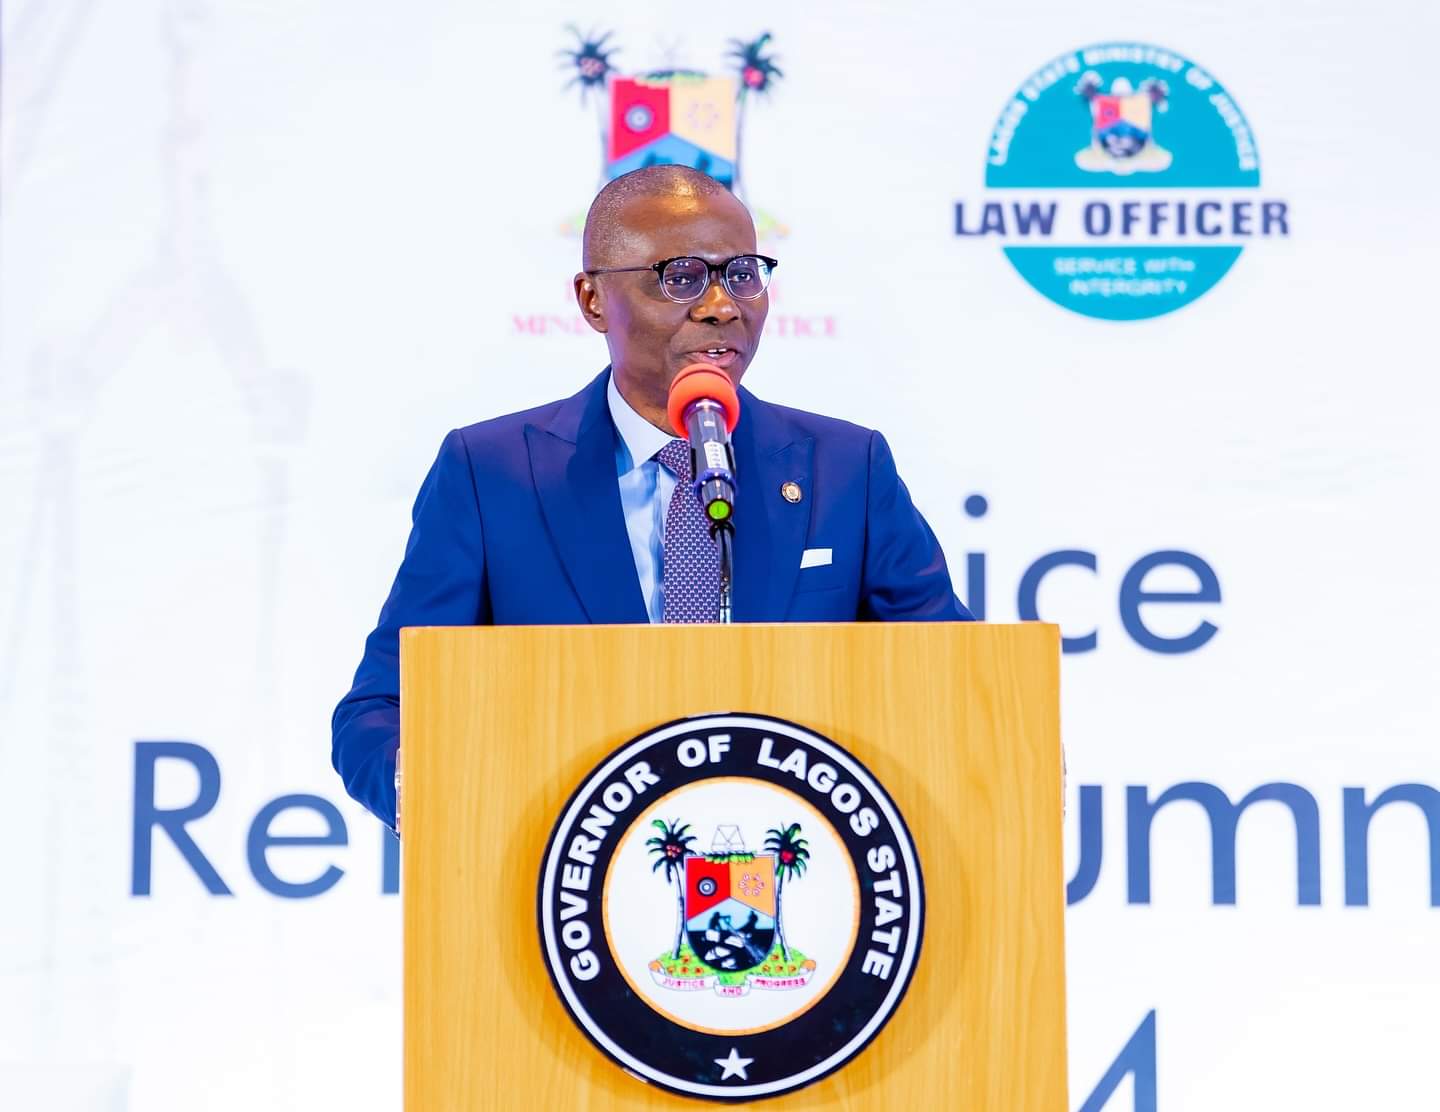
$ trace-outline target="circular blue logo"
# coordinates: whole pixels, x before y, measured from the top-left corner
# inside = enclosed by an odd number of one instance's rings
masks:
[[[1056,57],[1024,81],[1003,109],[990,138],[983,199],[956,204],[956,235],[1000,240],[1007,259],[1031,286],[1053,302],[1086,316],[1107,320],[1136,320],[1157,317],[1193,302],[1215,286],[1254,240],[1289,236],[1289,212],[1286,202],[1260,197],[1260,153],[1249,123],[1232,95],[1210,73],[1170,49],[1139,43],[1104,43]]]

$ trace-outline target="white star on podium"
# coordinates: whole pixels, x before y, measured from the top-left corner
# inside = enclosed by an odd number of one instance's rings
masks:
[[[746,1069],[755,1060],[751,1058],[741,1058],[738,1053],[738,1048],[732,1047],[728,1057],[713,1060],[723,1071],[720,1080],[725,1080],[733,1076],[737,1076],[744,1080],[748,1080]]]

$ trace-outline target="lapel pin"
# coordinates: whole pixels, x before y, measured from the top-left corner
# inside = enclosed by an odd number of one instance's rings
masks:
[[[787,481],[781,486],[780,491],[783,498],[788,502],[793,504],[801,502],[802,497],[802,492],[800,487],[795,481]]]

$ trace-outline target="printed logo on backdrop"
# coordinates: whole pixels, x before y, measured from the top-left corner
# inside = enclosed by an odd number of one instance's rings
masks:
[[[593,148],[589,143],[571,152],[577,183],[576,196],[586,200],[607,182],[630,171],[653,165],[684,165],[710,175],[745,201],[754,218],[759,242],[772,244],[789,236],[790,226],[767,210],[748,201],[742,173],[745,127],[751,104],[768,99],[783,75],[768,32],[753,39],[730,39],[722,67],[711,69],[671,64],[626,75],[615,64],[619,49],[612,32],[584,34],[572,26],[573,44],[560,51],[563,69],[571,75],[564,88],[578,90],[581,107],[594,110],[600,150],[597,179],[588,179],[583,172]],[[837,326],[834,314],[813,306],[793,307],[785,303],[783,284],[775,284],[769,294],[771,309],[764,332],[768,338],[807,340],[835,338]],[[591,331],[577,313],[568,286],[558,292],[555,306],[548,312],[512,313],[514,332],[524,336],[591,335]],[[583,230],[586,208],[579,208],[559,224],[566,237],[578,238]]]
[[[1290,234],[1288,202],[1262,194],[1258,144],[1235,98],[1210,73],[1171,50],[1146,44],[1108,43],[1089,47],[1058,57],[1025,80],[1003,110],[990,139],[983,197],[956,202],[955,231],[960,238],[997,240],[1019,275],[1046,298],[1077,313],[1105,320],[1139,320],[1167,314],[1202,297],[1226,275],[1248,245]]]
[[[900,1003],[919,955],[923,920],[921,877],[914,847],[893,802],[863,766],[833,742],[788,722],[755,715],[717,715],[668,724],[625,745],[594,770],[570,800],[547,846],[540,886],[540,918],[545,960],[566,1008],[590,1040],[627,1070],[675,1092],[714,1099],[753,1099],[799,1088],[843,1066],[873,1038]]]
[[[623,77],[611,60],[620,50],[612,41],[614,32],[586,35],[571,27],[576,45],[561,51],[564,67],[573,71],[566,88],[579,87],[581,105],[592,104],[596,112],[601,150],[598,187],[630,171],[656,165],[682,165],[707,173],[744,200],[741,154],[747,108],[751,101],[768,97],[777,81],[784,76],[770,46],[772,36],[767,32],[752,40],[729,40],[725,74],[715,74],[696,68],[670,65]],[[761,240],[782,238],[789,233],[783,223],[762,210],[751,207]],[[583,229],[583,211],[562,225],[566,234],[578,236]]]

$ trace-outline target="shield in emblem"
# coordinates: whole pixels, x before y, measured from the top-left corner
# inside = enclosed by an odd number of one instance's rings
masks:
[[[770,952],[775,932],[775,857],[771,855],[738,857],[691,857],[686,860],[686,888],[685,911],[687,936],[694,954],[709,967],[724,972],[740,972],[760,965]]]
[[[736,81],[683,72],[662,72],[634,78],[614,78],[610,84],[609,132],[604,169],[609,180],[642,167],[664,164],[686,165],[709,175],[728,187],[733,183],[737,148]]]
[[[1143,92],[1120,94],[1096,94],[1090,102],[1092,117],[1092,139],[1110,156],[1118,159],[1131,158],[1141,153],[1151,138],[1153,103],[1149,93]]]

